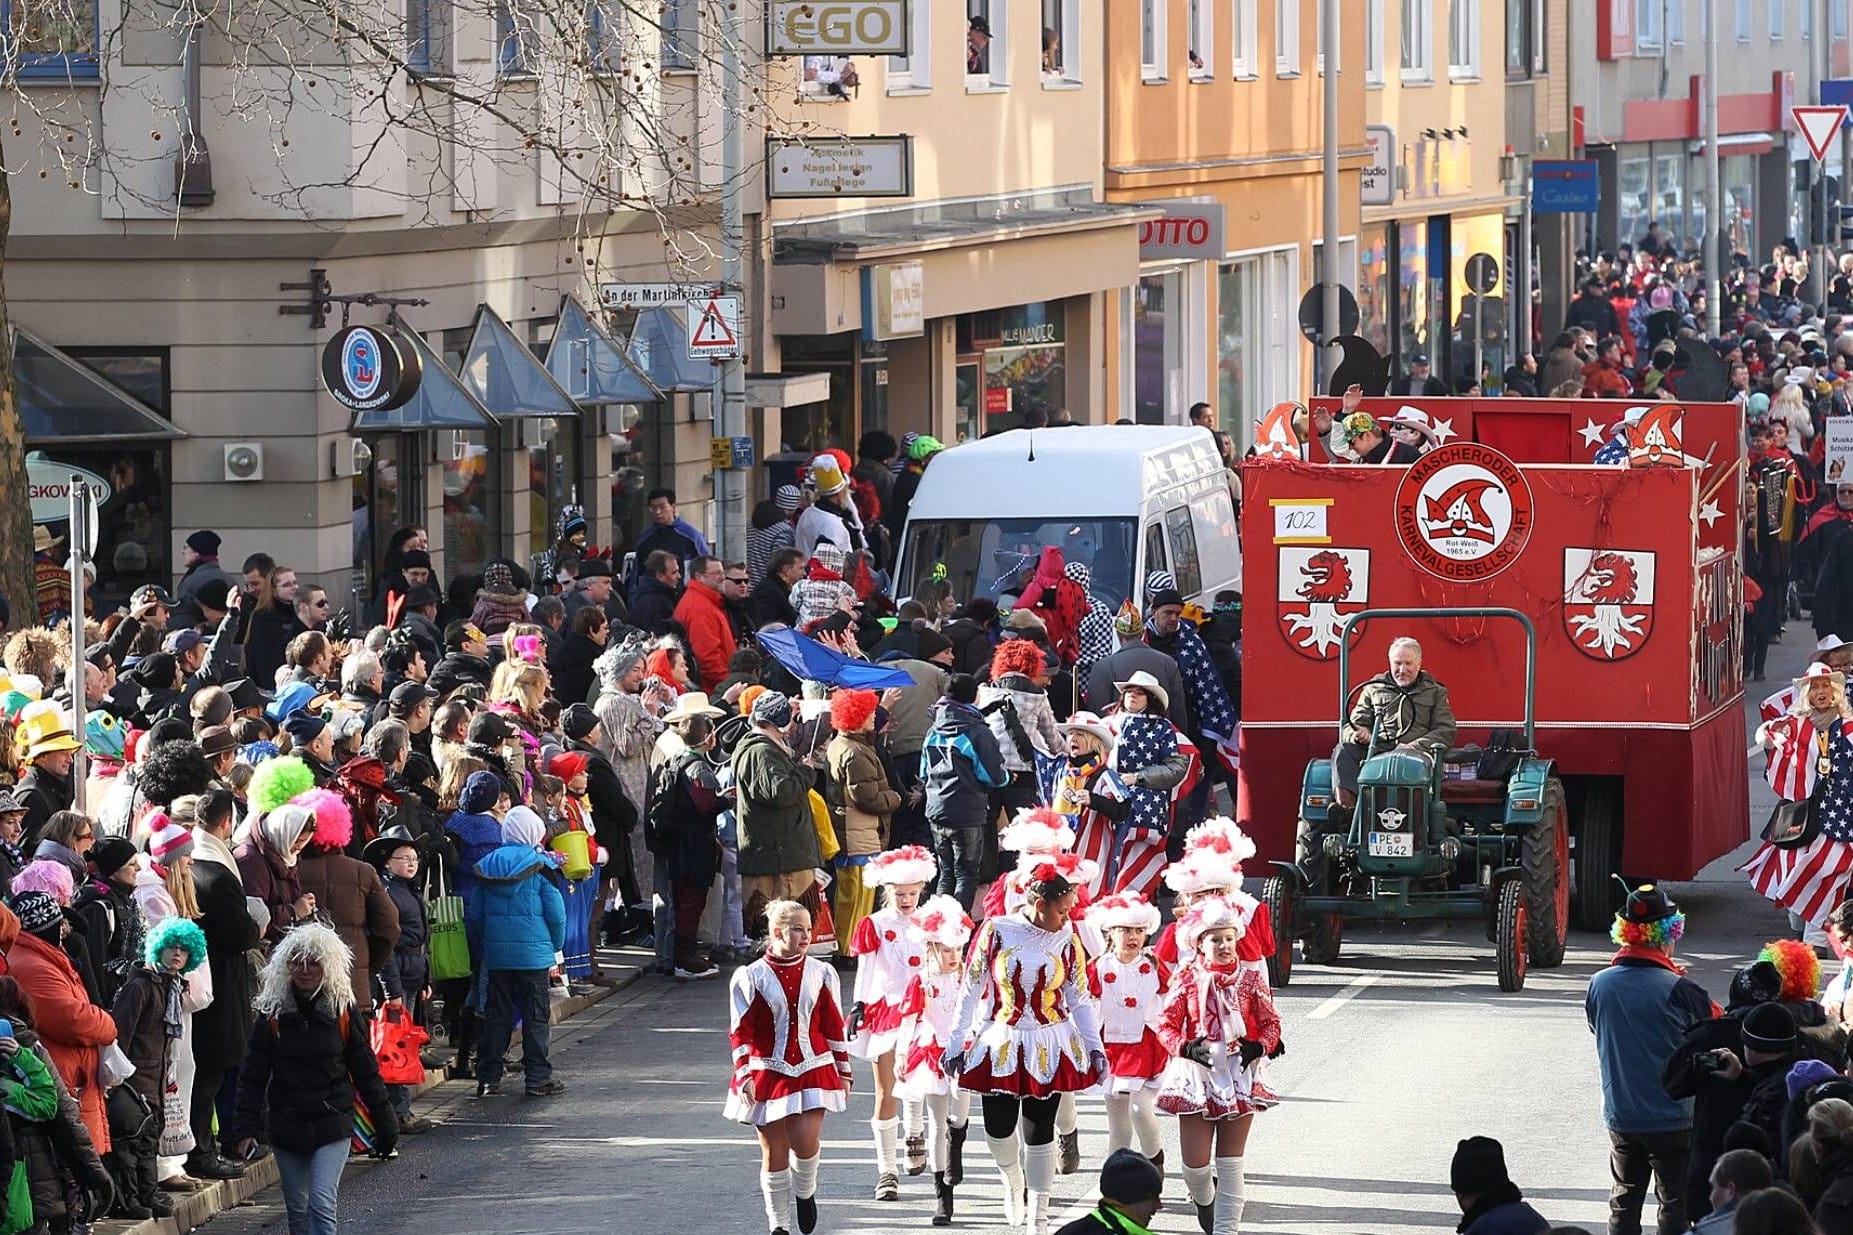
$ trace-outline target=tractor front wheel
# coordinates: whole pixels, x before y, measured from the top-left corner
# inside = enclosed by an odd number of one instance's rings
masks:
[[[1543,968],[1558,967],[1564,958],[1570,907],[1570,884],[1567,809],[1562,784],[1553,777],[1545,784],[1542,821],[1523,834],[1521,857],[1528,923],[1527,945],[1529,964]]]
[[[1498,886],[1494,913],[1498,984],[1501,991],[1515,992],[1523,989],[1526,974],[1528,917],[1523,882],[1519,879],[1509,879]]]
[[[1307,963],[1330,965],[1338,960],[1341,948],[1344,919],[1340,914],[1325,913],[1311,915],[1307,932],[1302,942],[1302,956]]]
[[[1293,884],[1285,877],[1276,875],[1268,878],[1264,883],[1261,900],[1274,928],[1275,953],[1267,959],[1267,974],[1271,988],[1285,988],[1291,984],[1295,930],[1296,895]]]

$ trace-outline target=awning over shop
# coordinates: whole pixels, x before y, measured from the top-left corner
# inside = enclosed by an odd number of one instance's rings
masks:
[[[640,310],[631,335],[629,353],[631,361],[663,392],[699,392],[714,390],[719,371],[712,361],[689,357],[686,320],[682,308],[653,307]]]
[[[150,407],[74,359],[18,326],[12,331],[16,400],[28,444],[116,442],[126,439],[171,440],[187,436]]]
[[[655,402],[663,397],[663,393],[628,356],[625,348],[571,296],[563,299],[557,328],[547,354],[546,367],[557,383],[581,404],[618,404]]]
[[[448,429],[476,430],[491,427],[494,421],[485,407],[415,330],[402,322],[401,334],[418,354],[422,368],[418,390],[410,401],[396,409],[356,412],[350,429],[355,432],[385,432]]]
[[[490,415],[499,420],[576,416],[580,409],[542,363],[487,305],[479,305],[473,335],[465,352],[459,377]]]

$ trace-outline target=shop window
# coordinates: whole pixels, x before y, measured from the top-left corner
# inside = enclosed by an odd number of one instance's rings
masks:
[[[1471,80],[1480,77],[1480,31],[1481,7],[1480,0],[1450,0],[1449,23],[1449,78],[1456,80]],[[1639,11],[1658,8],[1653,4],[1639,5]]]
[[[454,7],[450,0],[406,0],[407,68],[414,73],[429,76],[447,77],[451,74]]]
[[[1372,344],[1381,355],[1390,353],[1390,312],[1394,293],[1392,288],[1388,246],[1383,229],[1367,229],[1365,242],[1359,257],[1359,281],[1355,292],[1359,304],[1360,316],[1358,333]]]
[[[1299,385],[1297,354],[1302,344],[1289,311],[1296,297],[1289,250],[1279,250],[1223,263],[1218,269],[1218,387],[1217,410],[1221,426],[1233,435],[1239,454],[1252,443],[1255,424],[1274,403],[1293,396]]]
[[[1232,0],[1231,11],[1234,77],[1239,80],[1254,80],[1257,76],[1258,0]]]
[[[1434,299],[1430,281],[1425,227],[1419,220],[1396,225],[1399,281],[1396,300],[1398,342],[1397,355],[1402,358],[1416,351],[1430,352],[1431,307]]]
[[[1384,0],[1366,0],[1365,25],[1365,76],[1367,85],[1382,85],[1384,80]]]
[[[786,373],[821,372],[830,374],[830,397],[826,402],[784,409],[780,418],[782,436],[780,450],[812,454],[833,446],[853,451],[856,438],[857,364],[854,335],[845,333],[825,336],[792,336],[783,340],[783,366]]]
[[[1209,81],[1213,75],[1209,63],[1214,51],[1213,14],[1213,0],[1188,0],[1187,63],[1187,76],[1194,81]]]
[[[162,347],[139,348],[70,346],[59,350],[171,420],[170,404],[169,349]]]
[[[1297,76],[1301,70],[1300,29],[1301,0],[1275,0],[1275,65],[1277,77],[1287,78]]]
[[[663,484],[666,470],[661,463],[673,426],[668,423],[670,404],[662,403],[619,405],[607,409],[607,424],[613,427],[609,435],[611,527],[604,543],[613,546],[618,557],[643,534],[650,522],[646,499],[649,490]]]
[[[1142,277],[1134,290],[1132,313],[1134,419],[1143,425],[1181,422],[1184,412],[1182,349],[1184,303],[1182,271],[1173,271]]]
[[[665,69],[684,70],[694,69],[700,46],[698,0],[662,0],[659,7],[661,28],[662,63]]]
[[[954,319],[958,353],[979,355],[980,377],[981,435],[1021,426],[1026,413],[1036,411],[1052,417],[1066,409],[1065,333],[1062,302],[1052,301],[964,316]]]
[[[1202,577],[1190,507],[1179,507],[1167,512],[1164,518],[1164,528],[1171,552],[1172,570],[1180,592],[1187,597],[1195,596],[1202,591]]]
[[[966,49],[967,88],[981,88],[1006,85],[1008,80],[1007,64],[1008,6],[1005,0],[967,0],[968,23]]]
[[[135,588],[148,582],[170,588],[174,582],[168,548],[172,527],[169,501],[168,448],[160,444],[119,446],[64,446],[30,450],[26,462],[29,475],[48,468],[55,477],[68,468],[80,469],[101,480],[108,491],[99,504],[96,551],[92,559],[98,573],[87,607],[92,614],[105,614],[122,605]],[[56,562],[63,563],[69,551],[68,507],[65,499],[33,501],[31,519],[62,538],[53,555]],[[14,626],[30,624],[15,604]],[[62,609],[69,606],[68,584],[60,591]],[[48,616],[43,607],[54,599],[48,596],[41,605],[40,619]]]
[[[442,460],[444,537],[444,565],[447,579],[480,574],[488,560],[499,553],[499,471],[494,439],[489,431],[458,431],[447,435],[453,447]]]
[[[1406,82],[1419,83],[1432,81],[1432,5],[1418,0],[1404,0],[1400,5],[1400,63],[1401,79]]]
[[[373,455],[367,468],[357,471],[352,480],[353,568],[355,593],[362,601],[371,600],[379,581],[378,567],[391,534],[408,521],[420,526],[416,496],[412,491],[420,468],[419,436],[407,434],[371,436],[367,441]]]
[[[887,87],[890,91],[925,90],[930,88],[930,47],[932,4],[927,0],[916,0],[908,6],[910,26],[910,50],[907,56],[892,56],[887,58]]]
[[[1168,14],[1168,0],[1139,0],[1141,31],[1141,74],[1145,81],[1164,81],[1167,77],[1167,39],[1166,22]]]
[[[529,513],[529,559],[537,564],[552,545],[554,528],[558,516],[565,506],[577,503],[579,488],[579,422],[576,417],[555,419],[532,419],[525,422]]]
[[[99,75],[99,24],[97,0],[0,0],[4,8],[6,38],[5,59],[18,79],[64,80],[96,80]]]
[[[1080,32],[1079,9],[1080,0],[1042,0],[1042,15],[1040,73],[1045,82],[1079,82],[1081,58],[1078,53],[1078,41]]]

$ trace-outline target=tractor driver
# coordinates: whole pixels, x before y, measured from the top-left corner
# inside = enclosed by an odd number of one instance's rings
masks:
[[[1348,718],[1349,730],[1333,755],[1339,805],[1348,808],[1355,804],[1359,771],[1367,756],[1393,749],[1417,750],[1435,760],[1443,757],[1453,744],[1457,728],[1446,687],[1422,669],[1422,649],[1415,639],[1401,636],[1390,643],[1388,670],[1362,685]]]

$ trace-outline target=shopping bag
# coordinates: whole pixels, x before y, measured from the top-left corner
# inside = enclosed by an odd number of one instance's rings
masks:
[[[434,887],[436,894],[430,904],[428,919],[430,974],[433,981],[442,981],[468,977],[472,971],[465,922],[464,904],[461,897],[446,893],[442,865],[440,861],[434,864]]]
[[[415,1085],[424,1082],[425,1072],[420,1056],[420,1048],[430,1039],[425,1030],[414,1023],[408,1009],[402,1004],[386,1004],[374,1018],[370,1026],[370,1039],[382,1081],[388,1084]]]

